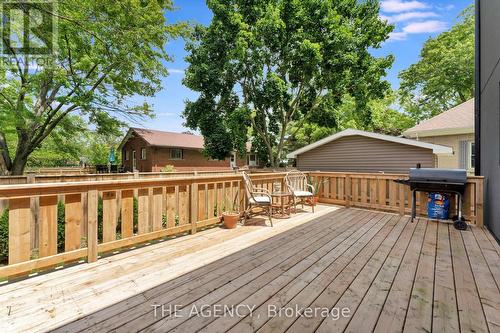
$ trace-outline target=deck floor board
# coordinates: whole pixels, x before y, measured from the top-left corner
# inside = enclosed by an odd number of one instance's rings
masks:
[[[492,332],[500,330],[500,247],[486,229],[473,227],[466,231],[458,231],[448,224],[420,218],[412,224],[407,217],[367,210],[320,205],[315,214],[304,212],[276,222],[274,229],[261,223],[232,230],[213,229],[142,247],[105,258],[95,263],[78,265],[0,287],[0,331],[5,332],[213,332],[443,332]],[[316,315],[306,316],[304,309],[316,310]],[[342,309],[350,309],[345,316],[339,314]]]

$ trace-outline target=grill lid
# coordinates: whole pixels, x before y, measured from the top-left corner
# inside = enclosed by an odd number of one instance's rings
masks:
[[[421,182],[444,183],[465,184],[467,181],[467,171],[464,169],[449,169],[427,168],[411,168],[409,175],[409,182]]]

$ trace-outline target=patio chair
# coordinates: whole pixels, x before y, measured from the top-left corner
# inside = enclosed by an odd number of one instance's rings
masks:
[[[264,188],[258,188],[254,186],[250,177],[246,172],[242,172],[243,177],[245,185],[246,194],[247,200],[247,209],[243,212],[244,222],[245,225],[247,220],[251,215],[257,215],[257,212],[252,213],[252,208],[262,208],[268,215],[271,226],[273,226],[272,219],[272,199],[270,194],[268,190]]]
[[[307,178],[305,174],[301,172],[296,170],[292,170],[287,173],[285,177],[285,183],[288,189],[292,195],[295,212],[297,203],[301,203],[302,207],[306,200],[308,199],[311,204],[313,214],[314,212],[314,189],[313,185],[309,184]]]

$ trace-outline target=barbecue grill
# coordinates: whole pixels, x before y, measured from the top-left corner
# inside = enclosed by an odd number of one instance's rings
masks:
[[[411,168],[410,170],[408,179],[399,179],[394,181],[398,183],[410,186],[410,190],[412,191],[412,211],[411,215],[412,223],[416,213],[416,191],[427,192],[435,192],[456,194],[458,197],[458,219],[454,223],[456,228],[461,229],[465,229],[467,226],[462,216],[462,196],[464,195],[467,179],[467,172],[463,169],[448,169],[422,168],[416,167],[418,168]]]

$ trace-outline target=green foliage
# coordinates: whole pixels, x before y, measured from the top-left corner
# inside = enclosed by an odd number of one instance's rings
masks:
[[[7,262],[8,256],[8,237],[9,237],[8,233],[9,211],[7,210],[6,209],[0,217],[0,263],[4,263]]]
[[[356,111],[355,100],[351,97],[347,95],[342,99],[342,103],[337,106],[331,106],[325,103],[325,108],[314,112],[307,124],[293,123],[289,131],[291,137],[289,146],[287,148],[291,151],[312,143],[339,131],[350,128],[376,132],[395,136],[399,135],[405,130],[415,125],[414,120],[407,114],[399,111],[395,109],[396,99],[393,93],[389,92],[381,99],[370,100],[366,106],[369,114],[364,114]]]
[[[138,200],[135,196],[133,199],[133,233],[138,233]]]
[[[161,170],[161,172],[163,172],[168,173],[175,172],[175,169],[173,165],[168,165],[164,166]]]
[[[137,96],[152,96],[161,89],[162,78],[168,74],[164,62],[172,60],[165,48],[169,40],[181,36],[186,29],[185,23],[167,24],[164,12],[173,10],[172,0],[128,0],[124,1],[104,0],[59,0],[58,4],[57,39],[58,51],[35,70],[28,70],[34,59],[17,54],[7,48],[3,49],[8,57],[13,59],[12,63],[1,62],[0,67],[0,82],[1,86],[0,103],[0,174],[21,174],[30,156],[36,149],[43,148],[43,144],[56,128],[67,128],[73,125],[73,119],[67,115],[74,115],[96,128],[97,133],[103,134],[120,125],[123,119],[138,119],[152,116],[150,105],[133,103],[131,99]],[[49,40],[53,38],[51,25],[42,25],[36,30],[41,40]],[[11,144],[8,140],[9,135],[15,136],[15,142]],[[50,16],[51,12],[43,12]],[[68,141],[73,137],[67,136]]]
[[[432,117],[472,98],[474,94],[474,62],[475,32],[474,11],[472,5],[461,14],[460,21],[448,31],[426,41],[421,51],[420,60],[407,69],[400,72],[399,76],[401,84],[400,89],[400,103],[416,122]]]
[[[253,136],[252,140],[261,152],[265,149],[270,166],[277,166],[282,159],[284,147],[288,141],[287,134],[292,122],[300,129],[316,109],[324,109],[325,102],[334,106],[340,104],[343,95],[350,94],[355,100],[355,111],[362,113],[367,113],[366,105],[369,100],[382,97],[389,86],[383,79],[393,60],[392,56],[377,59],[371,55],[370,49],[379,47],[387,38],[393,27],[379,19],[379,3],[374,0],[361,1],[347,0],[271,0],[257,1],[235,0],[212,0],[207,2],[214,15],[209,27],[196,26],[186,47],[189,54],[186,59],[189,64],[184,81],[185,86],[200,93],[197,101],[187,101],[184,113],[188,127],[200,130],[204,137],[206,153],[212,158],[223,159],[233,150],[243,151],[249,133]]]
[[[57,206],[57,244],[58,252],[64,252],[65,244],[65,206],[63,202],[62,201],[58,201]]]

